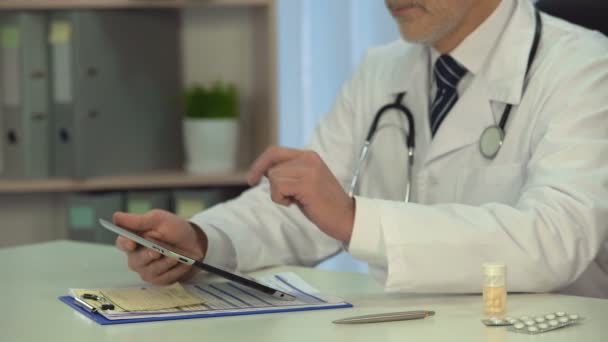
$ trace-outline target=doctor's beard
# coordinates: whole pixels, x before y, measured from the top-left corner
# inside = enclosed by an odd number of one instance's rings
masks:
[[[385,0],[387,7],[398,24],[403,39],[410,42],[423,44],[432,46],[443,38],[456,30],[462,23],[467,14],[471,1],[467,0]],[[412,7],[416,8],[415,13],[408,13],[400,15],[397,10],[404,7]]]

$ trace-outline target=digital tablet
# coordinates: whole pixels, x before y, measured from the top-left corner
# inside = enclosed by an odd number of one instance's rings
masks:
[[[175,259],[180,262],[189,265],[195,266],[201,269],[227,279],[270,295],[277,298],[285,300],[295,300],[294,296],[262,284],[250,278],[240,275],[234,273],[221,268],[204,263],[191,258],[180,253],[176,252],[175,248],[168,247],[157,241],[152,241],[102,219],[99,219],[100,224],[105,228],[119,235],[129,239],[143,246],[151,249],[167,257]]]

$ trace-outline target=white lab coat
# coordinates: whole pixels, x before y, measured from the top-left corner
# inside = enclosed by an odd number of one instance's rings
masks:
[[[377,110],[394,99],[395,93],[406,91],[405,103],[414,115],[417,134],[412,190],[413,203],[402,202],[406,180],[404,130],[407,126],[400,113],[384,117],[361,175],[356,207],[355,228],[349,248],[354,256],[368,262],[371,273],[390,291],[419,292],[478,292],[481,288],[481,264],[490,261],[504,262],[508,268],[508,290],[513,291],[562,291],[608,298],[608,41],[598,33],[584,30],[544,14],[543,38],[527,83],[524,78],[528,55],[533,38],[534,12],[529,1],[518,0],[517,8],[483,73],[474,79],[445,120],[436,136],[430,139],[428,97],[423,90],[429,87],[429,50],[423,47],[400,41],[371,51],[354,77],[343,89],[332,112],[322,120],[309,147],[317,151],[347,190],[366,133]],[[235,200],[215,207],[194,217],[193,222],[213,230],[209,255],[222,255],[222,262],[243,271],[284,263],[312,265],[340,250],[342,245],[320,231],[302,215],[296,207],[285,208],[272,203],[266,182]],[[478,143],[482,131],[499,120],[506,103],[514,104],[502,149],[494,160],[487,160],[479,154]]]

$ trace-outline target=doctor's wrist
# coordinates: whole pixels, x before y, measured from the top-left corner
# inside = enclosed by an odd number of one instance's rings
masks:
[[[207,253],[208,247],[208,240],[207,236],[204,232],[203,229],[196,224],[191,222],[187,222],[191,225],[189,226],[194,230],[196,237],[196,249],[194,257],[199,261],[203,261]]]
[[[352,235],[354,226],[356,207],[356,202],[354,197],[349,197],[349,200],[346,204],[345,210],[341,220],[339,221],[341,225],[339,229],[340,234],[337,239],[348,245],[350,242]]]

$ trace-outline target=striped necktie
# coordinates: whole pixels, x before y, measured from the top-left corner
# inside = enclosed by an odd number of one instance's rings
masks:
[[[450,55],[441,55],[435,63],[434,71],[434,75],[437,88],[437,92],[431,108],[430,121],[432,135],[434,137],[442,122],[459,98],[457,90],[458,84],[466,74],[467,70],[459,64]]]

